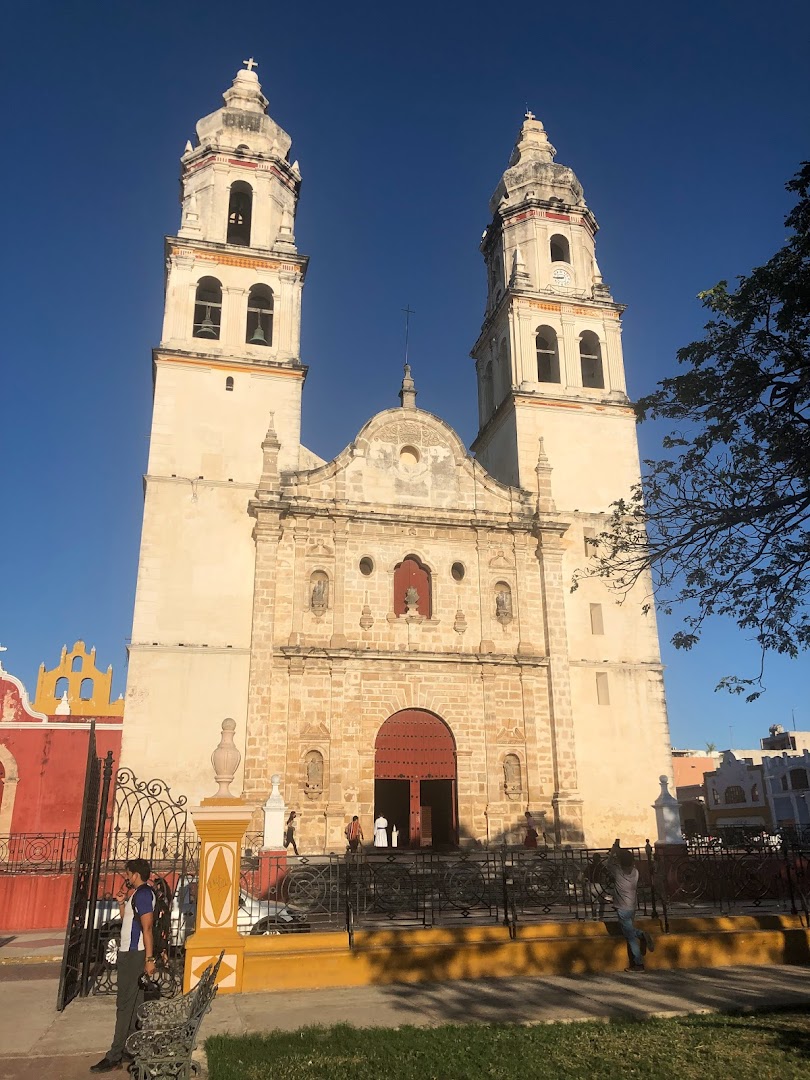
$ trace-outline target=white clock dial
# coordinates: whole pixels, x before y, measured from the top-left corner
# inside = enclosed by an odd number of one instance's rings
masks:
[[[562,268],[556,268],[552,274],[552,278],[555,284],[566,287],[571,284],[571,276],[568,271]]]

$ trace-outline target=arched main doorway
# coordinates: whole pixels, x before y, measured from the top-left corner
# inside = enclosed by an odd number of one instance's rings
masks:
[[[378,732],[375,744],[375,817],[381,813],[388,819],[389,827],[398,826],[400,846],[451,846],[457,843],[456,745],[452,732],[438,716],[421,709],[408,709],[394,714],[385,721]]]

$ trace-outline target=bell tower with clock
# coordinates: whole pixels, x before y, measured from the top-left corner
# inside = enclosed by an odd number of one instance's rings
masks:
[[[571,169],[554,161],[555,152],[541,122],[527,113],[507,168],[490,201],[492,219],[480,243],[487,269],[487,302],[482,332],[474,347],[479,393],[479,434],[473,449],[491,473],[506,483],[533,488],[539,434],[554,440],[545,418],[566,409],[589,415],[598,404],[600,415],[607,405],[629,417],[620,341],[620,317],[623,307],[614,301],[599,272],[595,253],[596,219],[585,203],[582,186]]]
[[[615,302],[600,273],[594,246],[598,226],[573,169],[554,161],[555,153],[542,123],[527,113],[508,165],[490,200],[491,221],[480,242],[487,269],[487,302],[481,333],[472,351],[478,379],[479,431],[472,448],[483,465],[495,478],[539,495],[539,482],[550,475],[554,519],[566,525],[556,548],[540,536],[537,556],[547,569],[554,562],[564,602],[554,614],[549,608],[544,629],[549,657],[556,647],[564,652],[576,738],[577,769],[581,791],[600,792],[605,816],[621,799],[621,791],[609,789],[621,772],[621,757],[632,744],[634,754],[656,756],[668,743],[666,709],[655,612],[644,605],[653,591],[650,580],[639,582],[630,598],[621,607],[602,580],[585,580],[571,593],[572,576],[594,554],[589,542],[603,530],[612,502],[627,496],[640,477],[635,415],[626,392],[620,321],[624,307]]]

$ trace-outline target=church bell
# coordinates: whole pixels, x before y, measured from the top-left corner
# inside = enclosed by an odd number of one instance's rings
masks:
[[[218,337],[218,330],[212,321],[210,316],[211,310],[207,305],[204,318],[199,327],[196,336],[217,339]]]
[[[267,345],[267,341],[260,321],[259,320],[253,334],[248,343],[260,345]]]

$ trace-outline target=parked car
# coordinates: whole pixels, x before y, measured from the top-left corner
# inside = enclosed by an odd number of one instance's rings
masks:
[[[240,933],[254,935],[273,935],[287,933],[308,933],[311,929],[306,914],[277,901],[255,899],[242,890],[239,897],[237,919],[237,928]],[[99,933],[94,955],[110,966],[115,966],[120,943],[121,921],[117,900],[104,899],[97,902],[94,923]],[[187,937],[193,934],[196,916],[197,878],[180,878],[173,893],[171,909],[172,944],[183,945]]]

